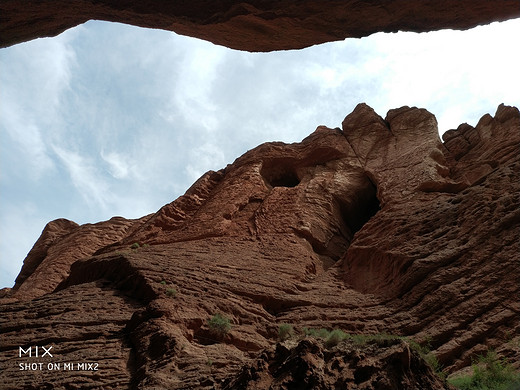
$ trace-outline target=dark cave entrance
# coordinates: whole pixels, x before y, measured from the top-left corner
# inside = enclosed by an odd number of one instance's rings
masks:
[[[336,197],[335,200],[337,209],[339,212],[339,219],[337,222],[339,225],[339,230],[335,236],[331,239],[326,247],[321,250],[321,254],[325,254],[335,261],[340,260],[346,253],[356,233],[362,229],[364,225],[370,221],[377,213],[381,208],[379,200],[377,197],[377,188],[371,181],[367,179],[364,185],[353,192],[344,197]]]
[[[371,182],[370,185],[363,189],[359,194],[356,202],[348,204],[340,202],[340,207],[342,218],[345,224],[351,232],[352,236],[356,233],[373,217],[374,217],[381,208],[379,200],[376,195],[378,190],[376,188]]]
[[[269,186],[274,187],[289,187],[287,188],[296,187],[300,183],[300,179],[295,171],[294,166],[286,161],[282,160],[278,161],[272,161],[264,163],[261,168],[260,173],[264,180]]]
[[[355,234],[361,230],[378,212],[381,208],[380,202],[377,196],[377,189],[371,180],[362,173],[359,174],[363,177],[358,177],[358,180],[354,180],[357,184],[355,188],[345,189],[343,192],[334,194],[332,200],[331,211],[326,211],[330,216],[326,223],[329,227],[322,226],[316,230],[320,231],[327,230],[333,234],[325,239],[318,234],[314,234],[312,229],[295,229],[296,232],[310,243],[315,253],[319,255],[328,257],[333,263],[342,259],[353,241]]]
[[[315,226],[317,230],[311,229],[300,229],[295,226],[294,231],[310,243],[315,253],[327,257],[334,262],[340,260],[346,253],[356,233],[361,230],[366,223],[377,214],[381,207],[377,194],[377,187],[364,170],[359,169],[346,176],[347,184],[343,184],[343,190],[322,188],[326,192],[331,192],[330,209],[321,205],[314,205],[310,207],[318,207],[314,212],[321,216],[328,215],[325,221],[321,217],[315,218],[321,226]],[[305,174],[305,170],[299,171],[293,159],[287,157],[264,161],[259,172],[267,186],[271,188],[279,187],[292,188],[297,187],[301,181],[300,175]],[[318,232],[328,231],[334,233],[325,237]]]

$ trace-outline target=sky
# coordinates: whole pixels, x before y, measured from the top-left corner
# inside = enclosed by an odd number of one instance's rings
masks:
[[[438,118],[440,134],[465,122],[474,126],[485,113],[493,115],[500,103],[520,107],[520,55],[511,38],[520,36],[519,19],[475,28],[464,32],[447,30],[419,34],[415,33],[375,34],[369,37],[324,44],[300,50],[265,53],[240,52],[165,31],[148,29],[114,23],[91,21],[51,38],[38,39],[0,50],[0,288],[12,286],[26,256],[48,221],[64,217],[80,224],[99,222],[117,216],[136,218],[152,213],[184,193],[191,184],[206,171],[221,169],[248,150],[268,141],[300,142],[318,126],[341,127],[342,120],[362,101],[384,117],[388,110],[406,105],[426,108]]]

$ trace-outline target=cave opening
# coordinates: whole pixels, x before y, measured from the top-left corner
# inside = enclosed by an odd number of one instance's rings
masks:
[[[269,186],[274,187],[285,187],[289,188],[296,187],[300,183],[300,179],[295,171],[293,165],[283,161],[277,162],[263,163],[260,173],[264,180]]]
[[[379,200],[376,195],[377,191],[375,186],[371,184],[370,186],[361,191],[356,202],[348,204],[340,203],[341,212],[343,221],[347,225],[353,237],[372,217],[374,217],[381,208]]]
[[[326,251],[335,255],[331,256],[334,260],[338,260],[343,257],[351,244],[356,233],[362,229],[364,225],[370,221],[377,213],[381,208],[379,200],[377,197],[377,187],[368,179],[365,186],[356,190],[355,196],[350,195],[347,199],[336,199],[339,209],[342,228],[340,229],[341,234],[330,241]]]
[[[325,238],[319,234],[321,228],[323,232],[323,227],[315,226],[318,229],[296,229],[297,233],[304,238],[311,244],[313,251],[319,255],[327,257],[334,262],[342,259],[353,241],[355,234],[361,230],[377,213],[381,208],[379,200],[377,196],[377,187],[367,178],[362,174],[363,177],[359,177],[358,182],[358,186],[333,195],[332,204],[332,210],[325,224],[329,224],[328,228],[332,235]],[[327,212],[322,210],[322,215]],[[315,219],[319,221],[320,217]]]

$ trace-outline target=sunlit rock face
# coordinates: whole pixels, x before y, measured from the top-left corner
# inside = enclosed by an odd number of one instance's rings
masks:
[[[368,390],[390,382],[389,388],[403,389],[415,370],[424,373],[421,388],[441,389],[433,375],[403,343],[373,346],[358,352],[353,363],[339,362],[344,377],[335,370],[319,370],[337,360],[321,343],[276,345],[279,325],[286,322],[301,332],[305,328],[339,328],[350,333],[401,335],[422,342],[429,339],[432,349],[449,373],[470,365],[472,357],[492,347],[502,356],[518,360],[520,271],[520,114],[517,108],[500,105],[494,116],[484,115],[475,127],[464,124],[439,139],[435,116],[423,109],[404,107],[389,111],[384,119],[363,103],[343,120],[342,128],[331,129],[321,126],[298,144],[268,143],[251,150],[220,171],[206,173],[182,196],[153,214],[134,221],[117,217],[105,222],[79,226],[67,220],[51,221],[26,259],[14,289],[3,289],[0,310],[0,329],[2,342],[0,382],[13,387],[71,386],[81,382],[82,387],[124,388],[256,388],[265,383],[276,385],[292,378],[302,381],[297,367],[309,367],[307,375],[323,383],[361,381]],[[94,375],[63,371],[19,371],[19,349],[37,341],[53,345],[54,362],[89,361],[101,364]],[[217,312],[231,319],[231,331],[217,339],[206,321]],[[281,371],[263,369],[294,350],[294,366],[285,366],[289,376],[277,376]],[[364,359],[373,363],[368,373],[354,367]],[[266,382],[251,374],[255,369]]]
[[[23,1],[17,0],[3,0],[0,4],[0,48],[39,37],[54,36],[69,28],[90,20],[104,20],[173,31],[177,33],[203,39],[235,49],[250,51],[264,51],[296,49],[331,41],[342,40],[349,37],[362,37],[378,32],[412,31],[421,32],[447,28],[456,29],[467,29],[477,25],[519,17],[520,11],[517,0],[501,0],[499,4],[488,0],[409,1],[405,0],[383,0],[362,2],[350,0],[295,0],[277,1],[255,0],[246,2],[220,1],[104,0],[96,1],[74,0]]]

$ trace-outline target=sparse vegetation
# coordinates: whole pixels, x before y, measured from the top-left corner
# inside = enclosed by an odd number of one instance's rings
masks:
[[[444,379],[446,378],[446,374],[443,370],[443,366],[442,365],[437,358],[432,352],[427,353],[429,354],[423,356],[423,357],[428,364],[434,371],[438,376]]]
[[[325,345],[330,348],[331,347],[335,346],[341,342],[342,341],[350,337],[348,334],[339,329],[333,329],[329,334],[325,340]]]
[[[162,285],[166,285],[166,281],[163,280],[159,283]]]
[[[293,329],[292,325],[288,324],[282,324],[279,326],[279,330],[278,334],[279,340],[283,341],[288,339],[292,337],[294,333],[294,329]]]
[[[208,325],[210,330],[215,336],[222,337],[226,335],[231,329],[230,319],[224,316],[217,312],[212,318],[208,320]]]
[[[349,335],[356,344],[363,345],[369,343],[374,343],[381,346],[390,345],[394,344],[398,341],[403,339],[403,337],[381,333],[381,334],[364,335],[364,334]]]
[[[323,328],[319,329],[303,328],[303,332],[305,336],[323,339],[327,346],[331,346],[336,345],[343,340],[349,339],[356,344],[363,345],[368,343],[387,344],[403,338],[399,336],[384,334],[366,335],[361,334],[351,335],[339,329],[335,329],[331,331]]]
[[[168,288],[166,291],[166,295],[170,297],[175,297],[177,293],[175,288]]]
[[[326,339],[330,333],[330,331],[326,329],[322,328],[321,329],[305,328],[304,326],[303,331],[305,336],[307,336],[317,338]]]
[[[404,338],[409,344],[411,348],[418,352],[419,354],[427,363],[434,371],[438,376],[444,379],[447,375],[443,372],[443,368],[435,355],[431,351],[431,345],[432,339],[427,339],[423,344],[419,344],[418,342]]]
[[[131,245],[131,249],[136,249],[140,248],[140,244],[136,242]]]
[[[495,352],[490,351],[484,356],[480,356],[478,360],[473,365],[473,375],[469,376],[461,376],[449,379],[449,383],[461,390],[515,390],[520,388],[520,373],[514,371],[514,368],[506,361],[498,357]]]
[[[368,343],[374,343],[381,346],[394,344],[400,340],[404,340],[409,344],[411,348],[418,352],[422,358],[426,361],[439,377],[445,378],[446,374],[442,370],[442,366],[434,354],[430,350],[431,340],[427,340],[422,345],[405,337],[395,335],[383,334],[377,334],[369,335],[357,334],[353,335],[346,333],[339,329],[335,329],[331,331],[323,328],[317,329],[303,328],[303,332],[305,336],[323,339],[327,347],[332,347],[347,339],[358,345],[364,345]]]
[[[450,384],[460,390],[520,390],[520,372],[516,372],[512,365],[508,363],[505,359],[500,359],[494,352],[490,351],[484,356],[480,356],[476,363],[473,364],[473,375],[456,377],[448,380]],[[402,340],[406,341],[412,349],[418,353],[434,371],[438,376],[445,380],[446,376],[442,366],[435,355],[431,351],[431,339],[427,339],[423,342],[419,343],[406,337],[386,334],[364,335],[361,334],[353,335],[346,333],[339,329],[330,330],[323,328],[319,329],[307,328],[303,327],[302,331],[305,336],[317,338],[324,340],[325,345],[330,348],[337,345],[344,340],[350,340],[356,344],[363,345],[369,343],[375,343],[379,345],[391,345]],[[281,324],[279,331],[279,338],[283,340],[289,329],[292,329],[291,325]]]

